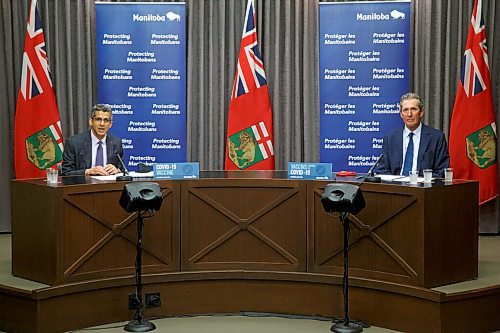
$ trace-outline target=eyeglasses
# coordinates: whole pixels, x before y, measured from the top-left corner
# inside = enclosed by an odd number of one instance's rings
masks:
[[[109,124],[111,121],[111,119],[109,118],[93,117],[92,119],[96,122],[100,123],[103,122],[105,124]]]

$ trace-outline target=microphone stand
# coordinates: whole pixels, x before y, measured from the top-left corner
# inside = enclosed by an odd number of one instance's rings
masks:
[[[117,153],[116,155],[118,158],[120,163],[123,170],[123,175],[119,176],[116,177],[116,181],[131,181],[133,180],[132,176],[130,176],[128,171],[123,160],[120,155],[120,154]]]
[[[383,156],[383,154],[381,154],[376,161],[369,170],[362,182],[381,183],[381,177],[378,177],[374,175],[374,172],[375,168],[379,163]]]
[[[136,311],[133,320],[128,323],[124,328],[125,331],[132,332],[146,332],[151,331],[156,329],[156,326],[152,323],[148,321],[143,319],[143,311],[142,288],[142,244],[143,222],[143,218],[139,209],[137,212],[137,233],[136,256],[135,267],[136,289]]]
[[[350,224],[348,217],[349,212],[339,212],[339,218],[343,226],[343,255],[344,263],[343,286],[343,295],[344,315],[343,319],[336,318],[333,320],[333,324],[330,330],[331,332],[340,333],[358,333],[363,332],[363,328],[366,328],[370,326],[362,322],[349,319],[349,300],[348,296],[349,286],[349,254],[348,256],[349,246]]]

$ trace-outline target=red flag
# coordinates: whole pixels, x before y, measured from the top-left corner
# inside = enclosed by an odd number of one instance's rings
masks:
[[[226,148],[225,170],[274,170],[275,166],[274,158],[273,137],[272,114],[263,62],[258,48],[254,0],[248,0],[242,37],[235,77],[229,109]]]
[[[22,66],[21,84],[18,95],[15,122],[15,171],[17,179],[45,177],[45,169],[61,161],[63,146],[59,112],[57,107],[55,95],[49,71],[48,59],[45,47],[45,40],[41,21],[37,5],[37,0],[32,0],[29,12]]]
[[[459,84],[452,116],[450,132],[450,151],[451,165],[454,169],[455,178],[474,180],[479,180],[480,197],[479,198],[480,204],[493,199],[498,196],[498,167],[496,155],[496,129],[493,105],[488,59],[485,27],[482,17],[482,0],[476,0],[475,2],[465,50],[461,74],[462,78]]]

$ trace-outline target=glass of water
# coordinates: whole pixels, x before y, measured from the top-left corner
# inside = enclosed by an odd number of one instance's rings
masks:
[[[426,183],[430,183],[432,180],[432,169],[425,169],[424,171],[423,169],[424,178],[424,182]]]
[[[410,184],[415,185],[413,184],[417,184],[418,180],[418,172],[417,170],[413,170],[409,172],[409,174]]]
[[[453,168],[446,168],[444,169],[445,175],[445,181],[447,182],[451,182],[453,179]]]
[[[47,168],[46,171],[47,182],[50,184],[54,184],[57,183],[58,179],[58,169],[54,168]]]

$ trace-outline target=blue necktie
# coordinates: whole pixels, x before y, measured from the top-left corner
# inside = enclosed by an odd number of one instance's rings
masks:
[[[103,160],[103,148],[102,146],[103,142],[101,141],[99,141],[96,155],[96,161],[95,165],[98,166],[102,166],[104,165]]]
[[[414,133],[410,132],[408,136],[409,136],[409,140],[406,152],[403,169],[402,175],[407,176],[409,175],[409,173],[412,169],[414,148],[413,141],[413,137]]]

